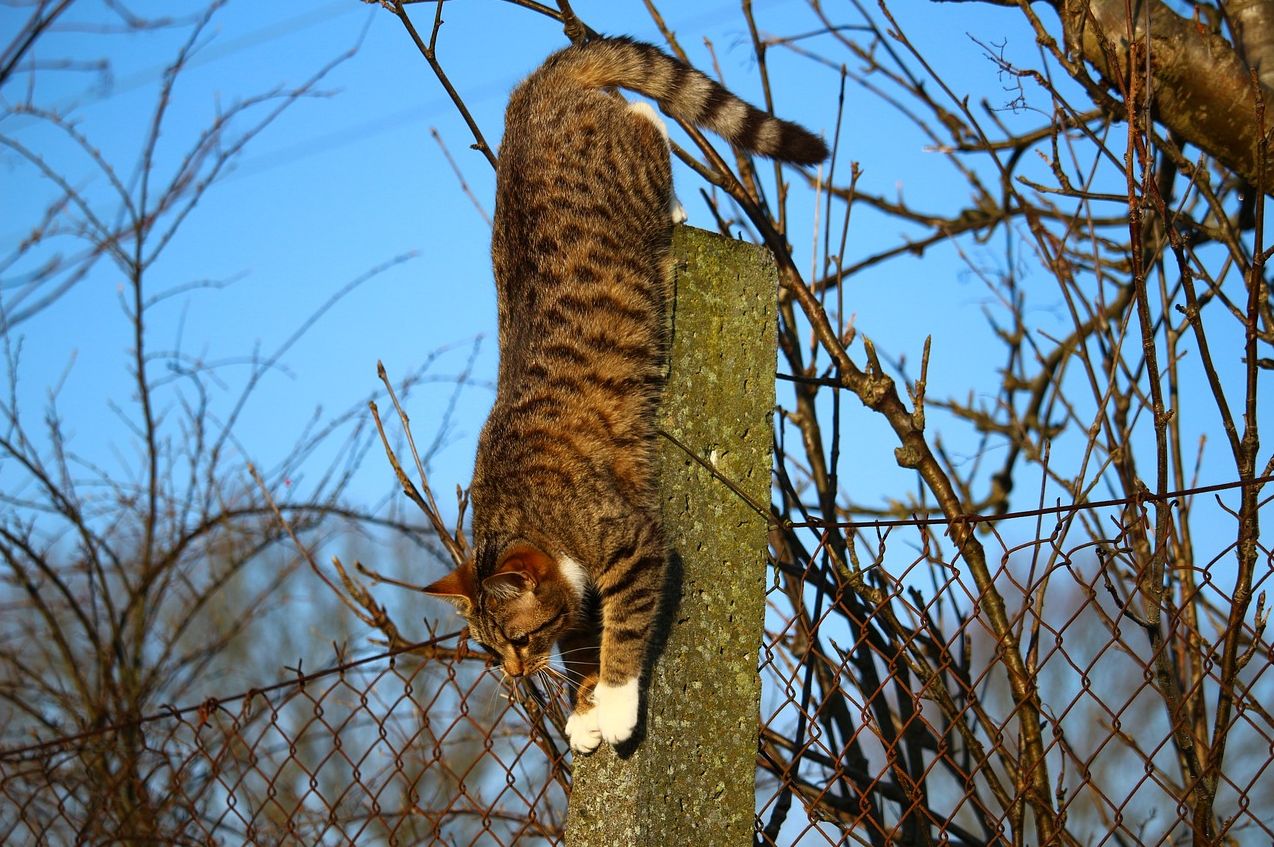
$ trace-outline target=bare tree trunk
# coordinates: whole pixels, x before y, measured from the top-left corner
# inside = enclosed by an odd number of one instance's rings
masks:
[[[663,514],[673,561],[666,640],[651,672],[644,739],[631,755],[621,759],[608,747],[576,760],[566,837],[572,847],[599,845],[743,845],[753,843],[759,696],[758,653],[762,636],[774,394],[776,270],[766,249],[681,227],[673,244],[677,263],[670,376],[661,411],[661,427],[670,435],[660,447]]]
[[[1261,84],[1267,88],[1274,89],[1274,0],[1225,0],[1222,7],[1235,33],[1235,37],[1240,45],[1243,57],[1250,68],[1255,71]]]
[[[1109,86],[1126,96],[1133,73],[1150,85],[1143,101],[1128,106],[1149,107],[1156,118],[1182,139],[1204,150],[1257,186],[1269,164],[1269,151],[1262,139],[1272,110],[1271,92],[1255,85],[1247,65],[1233,47],[1204,23],[1180,16],[1159,0],[1144,0],[1131,4],[1132,17],[1124,0],[1065,0],[1061,10],[1067,53],[1092,63]]]

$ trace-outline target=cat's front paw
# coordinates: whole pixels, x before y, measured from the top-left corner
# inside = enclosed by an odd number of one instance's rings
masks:
[[[638,720],[639,696],[638,679],[634,677],[618,686],[612,686],[602,682],[598,683],[593,693],[595,721],[601,738],[613,745],[620,744],[630,738]]]
[[[602,739],[602,735],[597,720],[598,712],[596,708],[592,708],[585,711],[575,710],[567,720],[566,731],[571,749],[577,753],[589,753],[597,749]]]

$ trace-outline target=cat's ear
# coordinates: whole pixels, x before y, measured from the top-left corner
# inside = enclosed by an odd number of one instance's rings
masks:
[[[466,562],[437,581],[424,588],[425,593],[444,599],[454,604],[463,616],[468,617],[474,606],[476,591],[474,567],[471,562]]]
[[[551,556],[532,544],[521,542],[504,549],[495,572],[483,581],[484,589],[494,591],[507,598],[516,596],[526,591],[534,591],[539,584],[555,572],[556,566]]]
[[[483,588],[489,595],[505,600],[511,600],[528,591],[534,591],[535,585],[524,573],[514,570],[489,576],[483,582]]]

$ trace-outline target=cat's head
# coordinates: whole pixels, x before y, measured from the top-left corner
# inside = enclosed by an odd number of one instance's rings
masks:
[[[521,541],[501,547],[486,545],[476,554],[480,561],[470,560],[426,588],[424,592],[452,602],[467,622],[471,636],[501,660],[504,671],[515,678],[533,673],[546,665],[557,639],[575,625],[578,620],[582,587],[578,566],[568,560],[560,562],[533,544]],[[478,573],[488,574],[479,581]]]

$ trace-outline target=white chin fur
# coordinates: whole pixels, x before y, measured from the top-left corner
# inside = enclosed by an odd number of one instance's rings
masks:
[[[604,683],[598,683],[593,694],[595,720],[602,739],[613,745],[621,743],[630,738],[637,722],[639,701],[638,678],[632,678],[618,686],[611,686]]]

